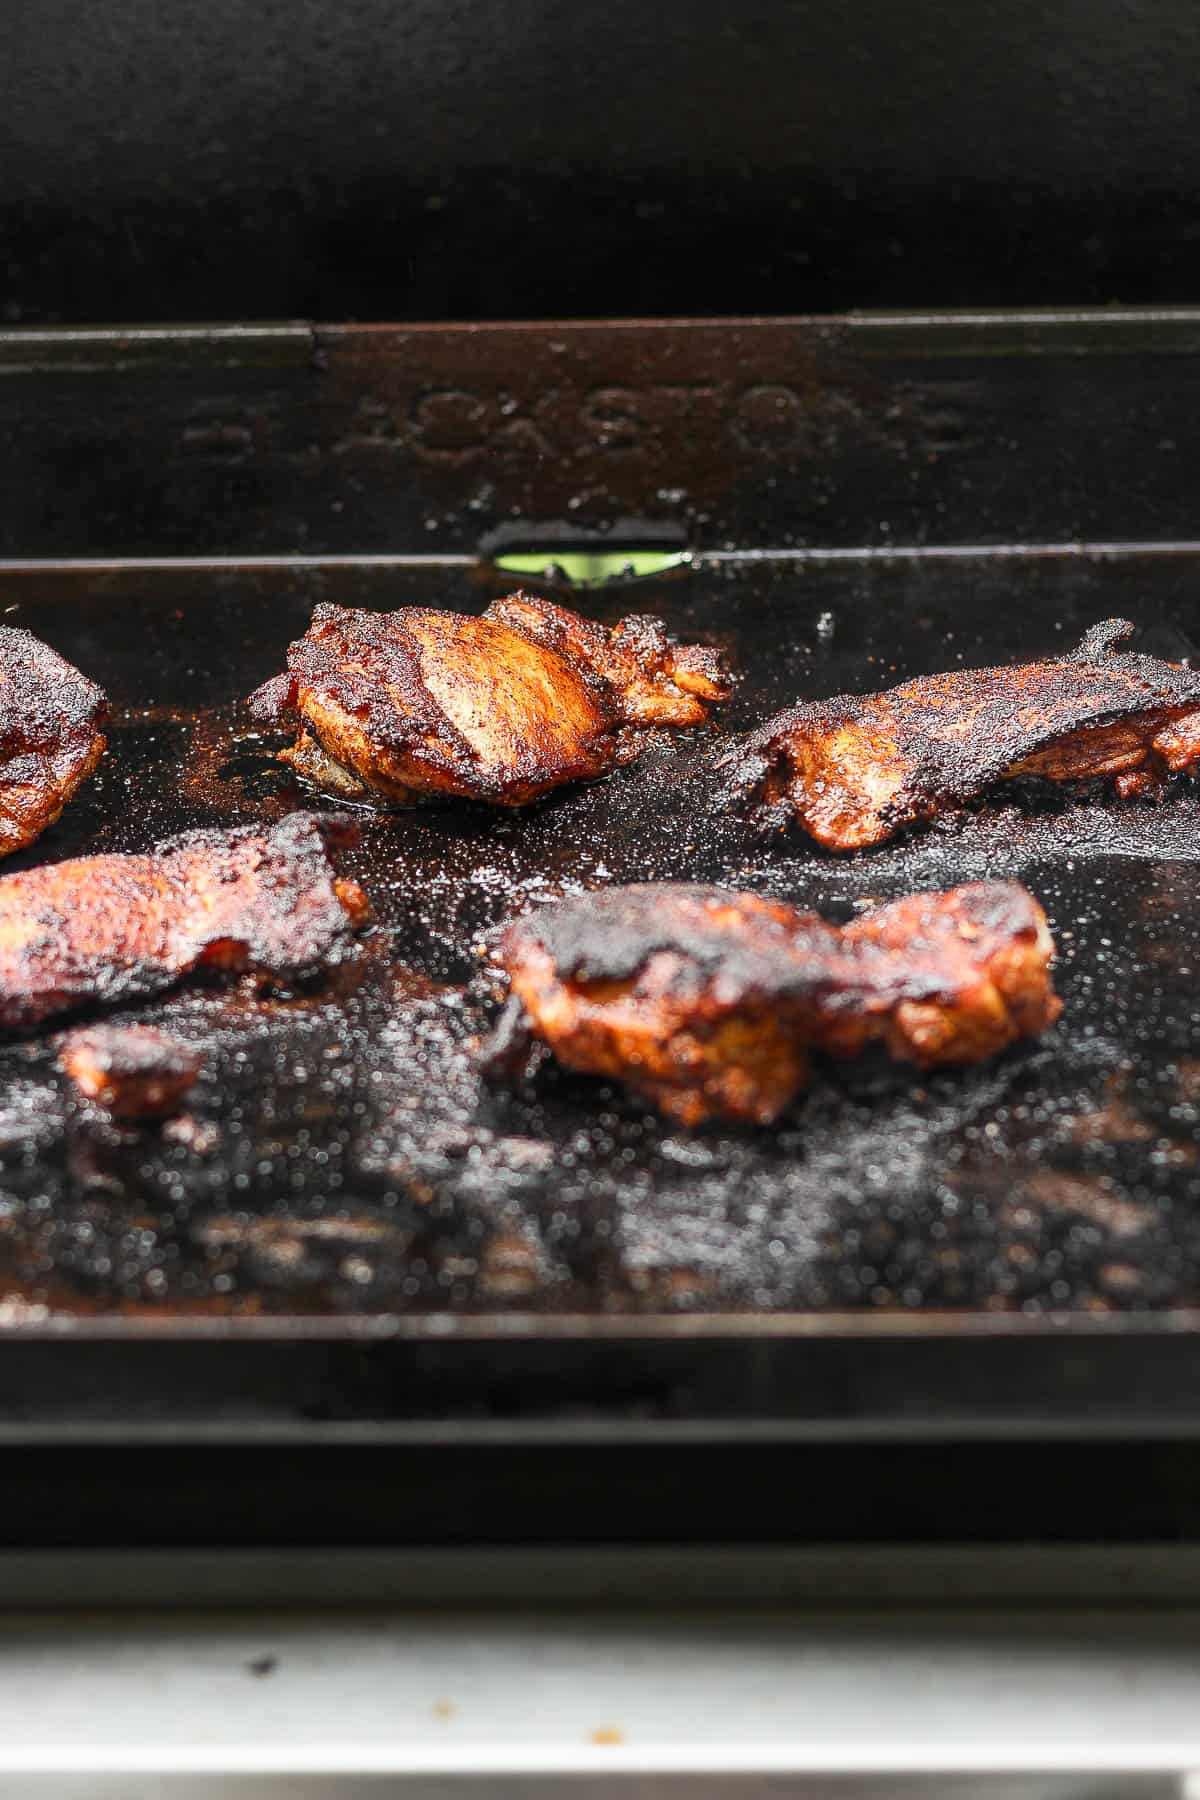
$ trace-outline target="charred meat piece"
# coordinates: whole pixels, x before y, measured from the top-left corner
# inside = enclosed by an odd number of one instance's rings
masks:
[[[660,621],[647,617],[628,617],[613,631],[542,599],[516,593],[475,617],[434,609],[406,608],[387,614],[323,605],[316,608],[309,632],[289,647],[288,670],[251,696],[251,711],[264,722],[298,726],[297,741],[280,758],[323,789],[396,807],[457,796],[509,807],[524,806],[564,783],[599,776],[639,753],[644,727],[703,724],[708,702],[727,697],[728,675],[714,649],[671,644]]]
[[[750,806],[759,824],[780,827],[794,820],[828,849],[850,850],[879,845],[904,827],[969,803],[999,782],[1029,775],[1060,782],[1115,776],[1117,791],[1126,797],[1151,791],[1200,762],[1200,674],[1149,656],[1116,650],[1135,630],[1127,620],[1109,620],[1090,629],[1077,649],[1062,657],[1016,666],[954,671],[918,678],[888,691],[802,704],[776,716],[721,756],[733,802]]]
[[[838,932],[817,917],[749,894],[690,884],[649,884],[610,889],[540,909],[510,926],[501,941],[500,958],[513,984],[511,1010],[500,1026],[501,1041],[519,1022],[570,1068],[623,1080],[671,1116],[691,1126],[712,1115],[764,1122],[774,1117],[807,1080],[809,1036],[797,1016],[794,986],[803,969],[817,970],[837,954]]]
[[[353,841],[354,829],[347,821],[298,812],[265,831],[255,826],[227,832],[199,831],[182,835],[154,853],[95,855],[0,877],[0,1027],[25,1028],[84,1002],[121,1003],[160,991],[198,968],[255,973],[288,979],[312,972],[343,955],[352,931],[367,917],[367,902],[358,884],[334,876],[330,847]]]
[[[196,1081],[204,1063],[199,1053],[169,1034],[151,1026],[109,1024],[79,1029],[67,1035],[59,1051],[59,1064],[80,1093],[120,1120],[158,1119],[175,1112]]]
[[[892,1056],[927,1067],[976,1063],[1019,1040],[1041,1034],[1062,1012],[1049,975],[1055,949],[1042,907],[1021,884],[1010,882],[981,882],[943,891],[918,893],[870,910],[840,929],[840,943],[862,972],[861,986],[848,977],[849,1017],[832,994],[824,1000],[818,1041],[824,1053],[841,1056],[857,1055],[871,1040],[881,1040]]]
[[[761,1124],[773,1120],[806,1082],[811,1051],[847,1057],[880,1040],[892,1055],[924,1067],[977,1061],[1049,1026],[1061,1010],[1048,973],[1054,949],[1042,910],[1024,888],[1012,883],[987,883],[905,898],[839,928],[782,903],[710,886],[653,884],[606,890],[545,908],[510,925],[500,945],[500,960],[510,976],[513,996],[489,1053],[494,1067],[514,1065],[523,1032],[543,1041],[572,1069],[622,1080],[673,1118],[691,1127],[713,1116]]]
[[[107,709],[103,692],[48,646],[24,629],[0,626],[0,856],[32,844],[57,818],[79,785],[92,773],[106,745],[98,729]]]

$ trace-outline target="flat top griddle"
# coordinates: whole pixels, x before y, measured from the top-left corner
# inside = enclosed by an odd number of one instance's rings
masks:
[[[206,1054],[195,1110],[202,1151],[158,1129],[119,1133],[70,1101],[47,1034],[0,1051],[0,1275],[12,1312],[254,1318],[288,1314],[592,1318],[848,1312],[1114,1313],[1200,1301],[1200,1045],[1200,799],[1184,784],[1160,806],[1045,788],[1002,795],[962,823],[860,856],[829,856],[798,834],[764,843],[712,806],[708,733],[658,737],[639,764],[514,816],[470,804],[381,816],[362,808],[363,843],[346,863],[375,899],[376,923],[354,963],[303,991],[268,997],[241,986],[193,984],[125,1015],[168,1026]],[[1044,900],[1059,944],[1063,1021],[1044,1038],[972,1071],[924,1076],[877,1062],[825,1071],[774,1130],[680,1132],[618,1088],[548,1067],[513,1092],[482,1082],[471,1053],[496,1008],[484,956],[489,934],[511,912],[604,883],[679,878],[726,881],[843,918],[873,900],[998,874],[1020,877]],[[271,819],[315,799],[271,759],[286,737],[263,733],[237,706],[305,627],[313,603],[483,605],[486,583],[436,566],[345,571],[139,572],[5,583],[9,619],[28,624],[109,689],[116,709],[104,766],[41,843],[7,866],[93,851],[144,849],[187,827]],[[742,727],[795,698],[889,683],[955,663],[984,664],[1068,648],[1093,620],[1121,610],[1138,620],[1141,643],[1175,659],[1193,653],[1192,567],[1177,560],[980,560],[974,562],[703,565],[656,584],[606,590],[579,602],[608,620],[631,607],[658,610],[679,635],[717,638],[737,660],[741,682],[717,730]]]
[[[272,758],[284,740],[252,724],[239,701],[275,670],[317,603],[478,607],[517,584],[466,548],[553,518],[635,542],[623,515],[646,495],[642,532],[694,546],[691,565],[656,580],[561,596],[606,620],[639,609],[730,650],[742,677],[714,732],[658,736],[638,764],[513,816],[467,805],[363,818],[363,841],[346,862],[372,895],[377,921],[349,966],[292,993],[196,982],[126,1015],[165,1025],[206,1052],[191,1143],[159,1128],[122,1134],[70,1101],[48,1033],[0,1049],[0,1429],[23,1433],[146,1425],[309,1432],[334,1421],[681,1427],[871,1433],[1195,1432],[1200,1416],[1200,793],[1185,783],[1157,806],[1098,792],[1015,787],[959,823],[856,857],[828,855],[799,835],[763,842],[713,808],[708,749],[795,698],[889,685],[925,671],[1062,652],[1101,617],[1132,617],[1141,647],[1174,659],[1200,653],[1194,596],[1200,561],[1172,469],[1199,412],[1200,323],[1194,315],[1023,318],[335,333],[17,334],[0,345],[0,435],[28,453],[5,467],[14,512],[79,559],[0,564],[0,605],[107,687],[115,705],[107,757],[56,827],[11,867],[91,851],[146,848],[187,827],[269,820],[314,800]],[[874,900],[995,874],[1022,878],[1045,903],[1059,946],[1063,1019],[1046,1037],[972,1071],[924,1076],[874,1060],[825,1070],[772,1131],[676,1130],[620,1089],[548,1065],[516,1089],[485,1085],[473,1057],[498,1003],[486,944],[509,913],[604,883],[675,878],[728,881],[842,918]],[[881,492],[894,518],[952,532],[975,507],[989,542],[897,549],[862,510]],[[403,543],[424,511],[430,553],[379,551],[390,496]],[[145,472],[118,538],[110,463],[129,481],[134,459]],[[256,547],[274,518],[287,553],[212,557],[215,542]],[[1096,495],[1112,497],[1107,545],[1070,542],[1095,524]],[[164,555],[95,560],[113,546]],[[78,512],[92,471],[98,509]]]

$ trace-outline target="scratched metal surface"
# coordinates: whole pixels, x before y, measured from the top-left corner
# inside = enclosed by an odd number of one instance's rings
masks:
[[[347,860],[374,898],[378,923],[353,967],[302,993],[263,998],[239,987],[191,986],[138,1011],[202,1048],[207,1061],[188,1127],[118,1132],[66,1094],[47,1034],[0,1051],[0,1290],[13,1323],[56,1314],[599,1314],[977,1311],[1143,1311],[1200,1303],[1200,802],[1186,786],[1159,807],[1056,792],[1005,798],[952,831],[931,831],[870,856],[834,859],[797,838],[757,844],[736,821],[710,816],[703,735],[657,742],[639,765],[513,818],[469,807],[364,818],[363,846]],[[1060,947],[1064,1018],[1044,1039],[978,1070],[927,1078],[873,1063],[822,1074],[773,1131],[681,1133],[614,1088],[547,1068],[517,1092],[482,1085],[471,1052],[496,1003],[480,958],[489,932],[511,911],[604,882],[683,876],[730,881],[844,917],[862,902],[988,874],[1018,875],[1045,901]],[[430,564],[408,568],[74,571],[0,574],[0,604],[108,687],[117,711],[103,768],[25,863],[89,851],[144,848],[187,826],[275,817],[306,800],[235,703],[276,667],[316,600],[481,606],[493,588],[467,570]],[[990,557],[713,566],[583,602],[603,616],[654,606],[677,632],[716,636],[736,657],[743,679],[719,729],[742,727],[795,697],[889,683],[928,669],[1060,650],[1098,617],[1126,612],[1143,626],[1146,646],[1175,657],[1197,651],[1192,555]]]

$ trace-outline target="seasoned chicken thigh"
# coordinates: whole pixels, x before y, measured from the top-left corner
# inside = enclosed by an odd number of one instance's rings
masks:
[[[308,633],[289,647],[288,670],[251,696],[251,711],[266,722],[298,725],[297,741],[280,758],[320,787],[343,796],[402,806],[457,796],[507,807],[524,806],[564,783],[599,776],[639,753],[645,726],[694,726],[706,720],[706,703],[728,695],[728,676],[715,650],[672,644],[655,618],[628,618],[611,632],[567,609],[519,593],[490,606],[479,618],[435,609],[405,608],[388,615],[327,605],[317,607]]]
[[[92,773],[106,745],[98,729],[106,710],[105,694],[62,657],[26,630],[0,626],[0,856],[26,847],[56,820],[79,785]]]
[[[801,704],[767,722],[721,756],[731,804],[748,805],[760,825],[781,827],[795,820],[822,845],[839,851],[874,847],[907,826],[969,803],[1000,782],[1030,775],[1058,782],[1113,777],[1122,797],[1148,793],[1200,762],[1200,673],[1149,656],[1116,650],[1135,628],[1126,620],[1110,620],[1092,628],[1074,652],[1037,663],[926,675],[884,692]]]
[[[155,993],[199,968],[291,978],[312,972],[343,954],[352,931],[367,918],[367,901],[357,883],[337,877],[331,865],[330,846],[353,841],[354,829],[345,821],[298,812],[267,830],[251,827],[225,832],[187,832],[153,853],[93,855],[0,877],[0,1027],[26,1027],[86,1002],[119,1004]]]
[[[540,909],[507,928],[499,957],[511,980],[512,998],[486,1056],[494,1069],[521,1061],[529,1034],[547,1044],[563,1064],[583,1072],[620,1079],[686,1126],[714,1116],[762,1124],[774,1118],[807,1081],[810,1052],[850,1057],[877,1040],[895,1057],[926,1067],[977,1061],[1049,1026],[1061,1010],[1048,974],[1054,948],[1041,907],[1019,884],[987,883],[904,898],[838,928],[780,902],[714,887],[664,883],[609,889]]]

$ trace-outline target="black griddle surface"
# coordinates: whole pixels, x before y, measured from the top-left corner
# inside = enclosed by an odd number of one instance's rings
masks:
[[[823,854],[800,835],[763,842],[712,810],[706,733],[660,738],[639,764],[514,817],[469,806],[363,817],[363,844],[345,860],[374,899],[377,923],[354,964],[306,991],[265,998],[246,987],[192,986],[124,1015],[167,1026],[207,1054],[190,1127],[120,1132],[70,1098],[48,1035],[0,1051],[0,1285],[11,1324],[68,1316],[315,1315],[622,1317],[871,1313],[898,1316],[945,1308],[980,1314],[1159,1311],[1200,1302],[1200,801],[1186,784],[1158,806],[1060,790],[1010,794],[956,826],[850,859]],[[680,1132],[620,1090],[546,1066],[515,1092],[481,1083],[471,1051],[494,1015],[496,987],[483,959],[489,933],[511,912],[604,883],[678,878],[726,881],[843,918],[870,901],[990,875],[1018,876],[1044,901],[1058,944],[1063,1020],[1043,1038],[977,1070],[930,1077],[872,1062],[822,1074],[774,1130]],[[235,702],[277,669],[318,599],[381,607],[437,603],[475,611],[498,589],[464,568],[81,568],[0,576],[6,622],[28,625],[109,690],[115,709],[107,758],[55,828],[10,868],[87,852],[146,849],[181,828],[264,819],[313,801],[270,756],[285,739],[255,729]],[[581,598],[600,617],[655,609],[678,634],[714,637],[734,654],[742,679],[717,733],[746,726],[798,698],[890,685],[925,671],[1062,652],[1095,620],[1124,613],[1142,628],[1137,646],[1178,658],[1197,651],[1196,559],[1185,555],[995,556],[709,563],[667,580]]]

